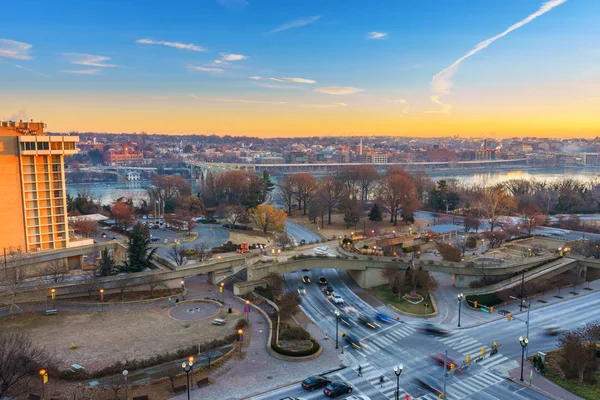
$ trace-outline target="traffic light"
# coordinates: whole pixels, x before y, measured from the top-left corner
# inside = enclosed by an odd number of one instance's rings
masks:
[[[510,321],[511,321],[512,316],[511,315],[509,312],[507,315],[507,320]]]
[[[498,346],[497,342],[493,342],[493,346],[491,347],[496,348],[498,347]]]
[[[455,367],[456,366],[452,363],[451,365],[450,363],[450,369],[451,373],[454,373]]]
[[[478,301],[474,301],[474,308],[477,308],[478,306]]]
[[[492,307],[490,307],[490,313],[493,313],[494,312],[494,308]]]
[[[439,393],[438,397],[439,399],[443,399],[444,398],[444,394],[443,393]]]
[[[481,356],[484,357],[485,355],[485,348],[482,347],[481,350]]]
[[[469,366],[471,361],[471,356],[467,355],[466,358],[466,362]]]

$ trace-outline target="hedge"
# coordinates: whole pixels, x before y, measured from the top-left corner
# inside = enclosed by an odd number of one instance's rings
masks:
[[[276,343],[272,343],[272,349],[278,353],[286,356],[293,357],[305,357],[314,354],[319,350],[320,346],[315,340],[311,338],[311,341],[313,345],[310,349],[299,351],[294,351],[280,347]]]
[[[502,299],[498,295],[497,293],[489,293],[491,294],[475,295],[467,295],[466,300],[471,302],[476,301],[481,305],[486,305],[484,306],[492,307],[503,303]]]

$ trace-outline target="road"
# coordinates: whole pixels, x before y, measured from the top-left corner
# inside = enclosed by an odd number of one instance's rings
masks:
[[[286,225],[286,230],[289,235],[299,244],[303,239],[307,243],[314,242],[319,242],[323,239],[320,236],[308,229],[296,223],[287,220]]]

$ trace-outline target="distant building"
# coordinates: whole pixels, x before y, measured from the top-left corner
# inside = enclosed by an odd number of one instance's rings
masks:
[[[29,251],[65,248],[69,247],[64,156],[77,154],[76,144],[80,139],[76,136],[47,136],[44,132],[44,124],[40,122],[10,122],[0,122],[0,172],[2,200],[0,206],[0,248],[14,247]]]
[[[141,179],[141,173],[138,171],[129,171],[126,173],[126,177],[127,181],[140,181]]]
[[[129,164],[143,161],[143,153],[130,150],[128,144],[124,145],[122,150],[109,149],[108,151],[104,153],[104,160],[105,164],[110,165],[125,164]]]
[[[388,156],[387,154],[383,154],[375,153],[373,154],[372,155],[372,163],[378,164],[383,163],[388,163]]]
[[[285,161],[283,157],[259,157],[261,158],[256,158],[255,162],[258,164],[284,164]]]

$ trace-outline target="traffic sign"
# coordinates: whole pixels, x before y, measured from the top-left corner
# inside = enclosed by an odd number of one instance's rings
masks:
[[[48,375],[47,373],[43,375],[43,382],[45,385],[48,381]]]

